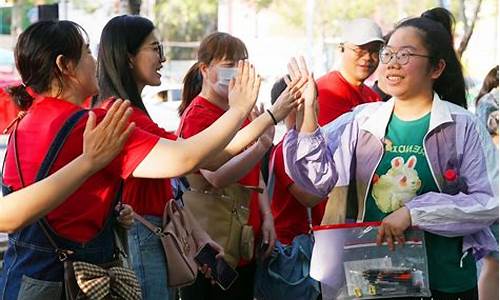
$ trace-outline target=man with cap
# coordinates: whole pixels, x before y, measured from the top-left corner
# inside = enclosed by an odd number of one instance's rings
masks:
[[[360,104],[369,102],[380,101],[380,96],[363,82],[375,71],[379,62],[379,52],[384,42],[381,29],[375,22],[369,19],[356,19],[347,23],[344,28],[342,36],[342,41],[339,45],[341,53],[341,65],[339,69],[332,71],[321,77],[317,80],[318,92],[319,110],[318,121],[321,126],[325,125],[343,114],[350,111],[356,106]]]

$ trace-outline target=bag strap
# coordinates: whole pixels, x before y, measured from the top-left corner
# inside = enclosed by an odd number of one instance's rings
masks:
[[[68,118],[53,140],[36,176],[35,182],[39,181],[47,177],[50,170],[57,156],[70,132],[76,124],[87,111],[88,110],[79,110]],[[50,244],[54,247],[60,261],[66,260],[74,251],[60,249],[48,232],[48,231],[43,222],[40,219],[37,223],[39,224],[44,234],[47,238]],[[21,187],[24,188],[25,184],[23,176],[21,171],[18,152],[17,149],[17,128],[18,122],[15,126],[13,134],[14,153],[17,172],[21,183]]]
[[[270,157],[268,176],[267,188],[267,192],[269,196],[270,204],[272,204],[274,191],[275,179],[274,167],[275,163],[276,152],[278,148],[278,144],[273,150]],[[308,226],[311,233],[312,231],[313,226],[312,221],[312,210],[310,207],[306,207],[307,213],[307,218]]]
[[[164,236],[163,229],[159,226],[157,226],[153,224],[140,215],[134,212],[133,215],[134,219],[138,221],[148,228],[150,230],[156,235],[161,238],[162,237]],[[168,205],[168,202],[165,204]],[[171,200],[169,201],[173,201],[175,200]]]
[[[14,142],[14,134],[16,133],[17,125],[25,114],[22,116],[20,115],[15,119],[9,125],[4,131],[3,134],[7,134],[11,127],[14,126],[14,129],[9,136],[8,140],[7,145],[10,144],[11,140]],[[7,159],[6,160],[8,150],[6,151],[5,151],[2,163],[2,166],[0,174],[2,175],[1,181],[3,186],[3,175],[6,173],[4,172]],[[17,155],[15,155],[16,161],[16,167],[18,166],[17,159]],[[14,151],[16,151],[16,144],[14,144]],[[21,183],[23,182],[22,178],[19,179],[21,179]],[[19,176],[19,170],[17,170],[18,174]]]
[[[76,124],[87,111],[88,110],[81,110],[76,112],[71,116],[67,120],[62,127],[54,139],[38,172],[35,181],[39,181],[43,179],[48,176],[49,172],[68,136],[70,132]]]
[[[189,223],[185,221],[186,217],[182,211],[182,207],[178,205],[175,199],[170,199],[165,205],[162,221],[163,227],[167,224],[175,212],[178,211],[180,215],[182,225],[189,233],[191,230]],[[140,215],[134,212],[134,219],[141,223],[145,226],[152,232],[156,235],[161,238],[165,237],[164,229],[160,226],[158,226],[150,222]],[[177,234],[181,233],[181,229],[178,225],[174,223],[174,229]]]
[[[17,133],[18,125],[20,120],[17,120],[14,125],[14,130],[12,134],[13,142],[13,146],[14,156],[16,168],[17,173],[21,183],[22,188],[23,187],[25,187],[25,184],[24,179],[21,172],[19,158],[17,148]],[[4,166],[5,164],[5,159],[4,161]]]

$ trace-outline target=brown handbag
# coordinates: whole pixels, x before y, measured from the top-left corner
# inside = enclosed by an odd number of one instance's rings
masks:
[[[165,206],[161,228],[151,223],[139,215],[134,213],[134,218],[144,225],[160,238],[164,251],[167,264],[167,285],[170,287],[181,287],[191,285],[196,279],[198,267],[194,258],[198,249],[192,233],[193,227],[190,220],[185,214],[182,208],[172,198]]]
[[[254,236],[252,227],[248,224],[250,196],[252,191],[259,191],[258,187],[254,187],[244,186],[236,183],[224,188],[214,188],[201,174],[191,174],[186,176],[190,186],[190,190],[184,192],[182,198],[185,204],[190,210],[200,225],[209,235],[212,239],[224,248],[224,259],[233,267],[237,266],[241,258],[248,260],[252,260],[254,249]]]

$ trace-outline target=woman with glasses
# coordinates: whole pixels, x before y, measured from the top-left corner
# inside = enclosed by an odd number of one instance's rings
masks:
[[[158,35],[152,22],[145,18],[138,16],[123,15],[113,18],[107,23],[102,32],[98,57],[98,75],[100,92],[97,100],[94,104],[106,108],[114,101],[108,97],[117,96],[130,100],[133,110],[131,118],[137,127],[151,134],[175,141],[178,136],[161,128],[150,118],[140,94],[146,84],[154,86],[161,84],[160,69],[166,60]],[[138,219],[129,232],[129,247],[132,266],[138,276],[144,299],[173,299],[173,289],[167,288],[167,263],[160,238]],[[124,185],[123,200],[132,206],[136,213],[155,226],[161,226],[165,206],[173,197],[173,191],[170,179],[153,179],[131,178],[126,180]],[[210,170],[216,169],[230,158],[227,153],[237,154],[248,144],[258,138],[273,123],[270,121],[250,126],[246,132],[240,132],[228,146],[227,151],[214,156],[198,167]],[[224,251],[200,226],[194,233],[198,248],[209,242],[222,255]],[[254,92],[258,90],[260,80],[251,66],[245,63],[249,68],[250,77],[255,77],[255,86],[252,90],[243,88],[243,92]],[[278,105],[279,117],[292,109]],[[242,96],[229,92],[229,99]],[[257,143],[249,149],[262,148],[261,143]],[[189,209],[185,207],[186,213],[191,217]],[[238,65],[242,65],[241,61],[236,63],[236,71]],[[295,100],[291,100],[283,104],[290,104]],[[245,157],[248,161],[252,158]],[[197,224],[197,220],[191,220]]]
[[[107,23],[102,32],[98,56],[98,76],[100,93],[97,100],[92,104],[107,108],[115,101],[109,98],[117,95],[130,100],[133,111],[131,118],[139,128],[155,135],[171,140],[178,139],[175,135],[160,128],[152,121],[143,102],[141,95],[143,88],[147,85],[155,86],[160,84],[161,76],[159,72],[165,59],[162,45],[152,22],[143,17],[123,15],[113,18]],[[173,291],[167,287],[167,270],[165,256],[160,239],[143,224],[136,220],[128,232],[128,242],[131,265],[139,280],[143,299],[173,299]],[[164,208],[168,201],[173,198],[173,194],[170,179],[154,179],[130,178],[124,182],[123,193],[123,202],[132,206],[135,212],[156,226],[161,226]],[[197,240],[204,244],[211,240],[203,231],[197,231]]]
[[[433,299],[477,299],[477,285],[475,259],[497,246],[488,226],[498,219],[498,155],[487,132],[465,108],[465,89],[461,67],[453,48],[450,27],[451,13],[441,8],[437,18],[431,18],[427,15],[402,21],[396,27],[387,44],[380,53],[382,68],[381,79],[392,98],[388,102],[363,105],[323,128],[317,126],[315,91],[310,74],[310,82],[304,90],[305,108],[298,116],[297,130],[290,131],[285,139],[284,152],[287,170],[295,182],[309,192],[320,196],[330,194],[322,224],[351,222],[382,221],[377,239],[379,244],[385,241],[391,249],[395,249],[394,242],[403,243],[405,230],[414,225],[425,231],[430,285]],[[307,76],[307,70],[292,63],[292,78]],[[354,187],[358,192],[350,193]]]

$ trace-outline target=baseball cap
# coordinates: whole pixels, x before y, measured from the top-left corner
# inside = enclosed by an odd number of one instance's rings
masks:
[[[358,18],[360,19],[355,19],[346,23],[343,29],[342,38],[342,42],[347,42],[351,43],[355,45],[363,45],[375,41],[379,41],[383,43],[384,41],[382,33],[380,26],[370,19],[364,18]]]

